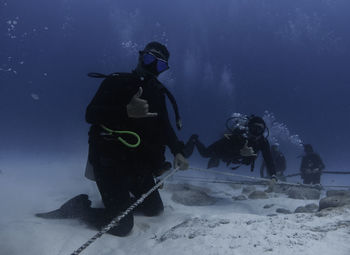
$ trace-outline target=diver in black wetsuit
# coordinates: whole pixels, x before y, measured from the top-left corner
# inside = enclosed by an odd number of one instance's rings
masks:
[[[238,165],[231,168],[236,170],[241,165],[251,165],[251,170],[253,170],[255,161],[257,157],[257,153],[261,150],[270,177],[276,178],[276,174],[273,160],[271,155],[269,141],[263,136],[266,129],[266,125],[263,119],[253,115],[247,119],[246,127],[242,129],[236,128],[227,133],[220,139],[207,147],[198,139],[198,135],[192,135],[189,140],[184,146],[183,153],[185,157],[191,157],[194,147],[196,147],[201,156],[205,158],[210,158],[208,164],[207,168],[217,167],[221,161],[225,162],[227,165],[234,164]]]
[[[154,176],[159,174],[160,169],[164,168],[165,160],[164,154],[165,146],[169,147],[174,157],[174,166],[184,170],[188,168],[187,160],[182,156],[182,146],[169,122],[165,95],[169,98],[174,106],[177,119],[177,127],[181,128],[181,122],[179,118],[176,104],[173,97],[167,89],[158,81],[157,76],[162,72],[168,69],[169,52],[165,46],[157,42],[151,42],[140,52],[138,67],[131,73],[116,73],[107,76],[94,73],[90,76],[105,78],[96,94],[86,109],[86,121],[91,124],[89,135],[89,154],[88,159],[93,171],[93,177],[98,187],[105,208],[90,208],[91,202],[85,194],[77,196],[67,202],[57,210],[47,213],[37,214],[38,217],[49,218],[77,218],[98,229],[106,225],[115,217],[125,210],[137,199],[155,185]],[[142,204],[137,207],[138,211],[147,216],[155,216],[161,213],[164,207],[158,191],[156,190],[147,197]],[[120,142],[119,137],[109,130],[124,130],[136,132],[141,138],[141,144],[135,148],[131,148]],[[122,219],[118,225],[108,232],[114,235],[125,236],[133,229],[133,211]],[[133,140],[126,135],[125,140]]]
[[[303,157],[302,158],[300,169],[302,179],[304,184],[320,184],[321,174],[322,176],[322,171],[325,167],[325,166],[319,154],[315,153],[311,145],[309,144],[304,144],[304,149],[305,153]]]

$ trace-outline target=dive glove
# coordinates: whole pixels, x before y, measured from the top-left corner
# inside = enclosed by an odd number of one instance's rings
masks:
[[[271,182],[274,182],[274,184],[278,182],[278,180],[276,176],[277,175],[272,175],[271,178]]]
[[[274,175],[272,175],[270,180],[268,184],[268,192],[273,192],[274,190],[275,185],[277,182],[277,177]]]
[[[188,162],[181,153],[179,153],[175,155],[174,159],[174,163],[173,165],[175,169],[178,168],[181,170],[187,170],[189,166],[189,163]]]

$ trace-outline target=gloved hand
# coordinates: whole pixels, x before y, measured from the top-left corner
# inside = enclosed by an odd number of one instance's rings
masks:
[[[272,175],[270,181],[269,181],[267,190],[265,192],[271,193],[269,192],[274,192],[275,185],[277,182],[277,177],[274,175]]]
[[[253,157],[257,156],[257,155],[253,149],[252,147],[248,147],[248,141],[246,141],[243,147],[240,151],[240,155],[244,157],[251,157],[255,156]]]
[[[128,117],[133,118],[139,118],[154,117],[158,116],[158,113],[153,113],[149,112],[149,106],[147,100],[142,99],[140,98],[143,92],[142,87],[139,87],[139,89],[137,93],[133,96],[131,100],[127,106],[127,113]]]
[[[154,172],[154,176],[157,177],[161,176],[162,175],[167,171],[171,169],[172,167],[171,163],[167,161],[166,161],[164,162],[163,162],[162,166]]]
[[[189,163],[188,162],[181,153],[177,153],[179,154],[176,154],[174,158],[174,162],[173,164],[174,168],[179,168],[181,170],[187,170],[189,166]]]
[[[278,181],[277,177],[275,176],[277,175],[272,175],[271,177],[271,181],[270,182],[274,184],[276,184]]]

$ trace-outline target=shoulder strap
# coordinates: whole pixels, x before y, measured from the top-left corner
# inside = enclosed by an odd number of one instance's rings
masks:
[[[175,113],[176,121],[176,126],[179,131],[182,127],[182,120],[181,120],[179,112],[177,103],[174,97],[170,91],[163,85],[163,90],[165,94],[166,94],[170,101],[173,107]]]

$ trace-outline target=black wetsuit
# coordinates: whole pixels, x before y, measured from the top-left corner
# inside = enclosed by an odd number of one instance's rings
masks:
[[[300,166],[301,178],[303,179],[303,183],[306,184],[320,184],[320,180],[322,172],[322,171],[325,167],[325,166],[322,160],[318,154],[314,152],[308,152],[302,157],[301,168]]]
[[[89,134],[89,160],[93,167],[96,182],[106,209],[92,209],[84,216],[84,220],[99,228],[106,224],[114,217],[124,210],[136,199],[151,188],[154,184],[153,174],[158,171],[164,162],[164,149],[167,145],[174,155],[180,152],[182,148],[174,131],[169,121],[165,98],[165,87],[154,77],[143,78],[135,73],[129,74],[120,74],[112,75],[104,80],[92,101],[87,108],[86,115],[87,122],[92,124]],[[148,101],[150,112],[158,113],[157,117],[133,119],[127,116],[126,106],[137,92],[140,86],[144,89],[141,98]],[[129,148],[112,138],[103,136],[104,131],[100,125],[104,125],[110,129],[134,131],[141,137],[141,145],[136,148]],[[148,197],[138,209],[144,214],[150,216],[156,215],[163,211],[163,205],[159,194],[157,190]],[[126,235],[133,227],[133,215],[131,212],[121,223],[118,227],[112,229],[111,234]],[[123,135],[124,139],[131,143],[135,142],[133,137]],[[134,197],[130,197],[130,192]]]
[[[270,146],[268,140],[262,136],[256,139],[252,137],[247,139],[240,134],[232,134],[228,135],[224,135],[224,137],[215,142],[208,147],[207,147],[197,139],[191,140],[185,145],[183,150],[186,157],[188,157],[192,154],[194,145],[196,146],[198,151],[202,157],[206,158],[210,158],[207,168],[217,167],[221,161],[225,162],[227,165],[232,164],[242,165],[243,164],[252,166],[252,170],[254,168],[254,164],[256,157],[244,157],[240,155],[240,151],[243,147],[246,141],[248,139],[248,146],[253,148],[256,153],[261,151],[265,162],[267,166],[268,172],[271,176],[276,174],[274,165],[270,150]]]

